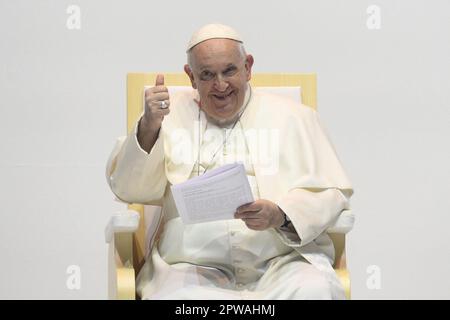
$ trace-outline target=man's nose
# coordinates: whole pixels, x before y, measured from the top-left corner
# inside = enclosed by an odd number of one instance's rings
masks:
[[[229,85],[229,84],[225,78],[221,75],[217,75],[216,79],[215,80],[215,89],[220,92],[223,92],[227,90]]]

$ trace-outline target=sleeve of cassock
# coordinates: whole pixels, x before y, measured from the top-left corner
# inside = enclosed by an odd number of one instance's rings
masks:
[[[288,229],[277,229],[277,233],[287,245],[300,247],[307,244],[315,239],[333,225],[339,217],[343,210],[349,209],[349,200],[340,189],[331,188],[319,191],[313,191],[299,188],[290,191],[287,195],[282,198],[277,204],[288,216],[292,223]]]
[[[300,152],[288,154],[288,172],[292,175],[289,191],[275,202],[282,209],[291,220],[290,231],[276,230],[286,243],[292,246],[303,246],[314,240],[329,228],[333,226],[343,211],[350,209],[349,200],[354,191],[341,164],[334,147],[316,111],[310,108],[303,108],[296,122],[291,122],[291,130],[285,135],[292,148]]]
[[[161,205],[161,200],[164,194],[167,183],[167,179],[165,174],[163,134],[159,135],[149,154],[141,148],[137,140],[137,123],[134,129],[127,137],[119,138],[109,158],[106,170],[106,177],[112,191],[118,199],[128,203],[136,203],[157,205]]]

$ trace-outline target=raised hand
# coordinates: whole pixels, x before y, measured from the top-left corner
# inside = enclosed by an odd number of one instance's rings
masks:
[[[137,138],[140,145],[146,152],[150,152],[155,142],[164,117],[170,112],[169,105],[170,107],[170,102],[168,90],[164,83],[164,77],[162,74],[158,74],[155,82],[155,86],[146,90],[145,93],[145,107],[144,114],[139,123]]]
[[[148,129],[152,131],[157,131],[161,126],[161,124],[164,118],[170,111],[169,107],[170,105],[170,100],[168,90],[164,83],[164,77],[162,74],[158,74],[156,78],[155,86],[146,90],[145,93],[145,107],[144,116],[142,120]]]

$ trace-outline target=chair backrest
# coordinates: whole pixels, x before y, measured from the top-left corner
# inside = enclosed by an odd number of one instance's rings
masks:
[[[317,95],[316,90],[316,74],[253,74],[250,82],[253,87],[296,87],[300,88],[298,93],[301,97],[300,101],[305,105],[316,108]],[[143,88],[146,86],[154,86],[157,73],[131,73],[127,75],[127,116],[128,132],[134,129],[135,124],[142,112],[143,102]],[[145,221],[144,206],[136,204],[130,204],[129,208],[139,212],[141,216],[141,221],[138,231],[135,233],[133,258],[135,267],[138,272],[144,261],[147,237],[146,236],[146,227],[147,223],[142,222]],[[186,74],[182,73],[170,73],[165,75],[165,86],[191,86],[190,81]],[[339,240],[335,245],[337,255],[337,265],[341,265],[340,258],[342,254],[344,243]]]

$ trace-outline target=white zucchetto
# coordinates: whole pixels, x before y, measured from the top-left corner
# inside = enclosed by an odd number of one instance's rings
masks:
[[[236,30],[228,26],[220,24],[209,24],[202,27],[195,32],[192,36],[188,44],[186,52],[187,52],[196,45],[204,41],[211,39],[231,39],[243,43],[242,37],[238,34]]]

